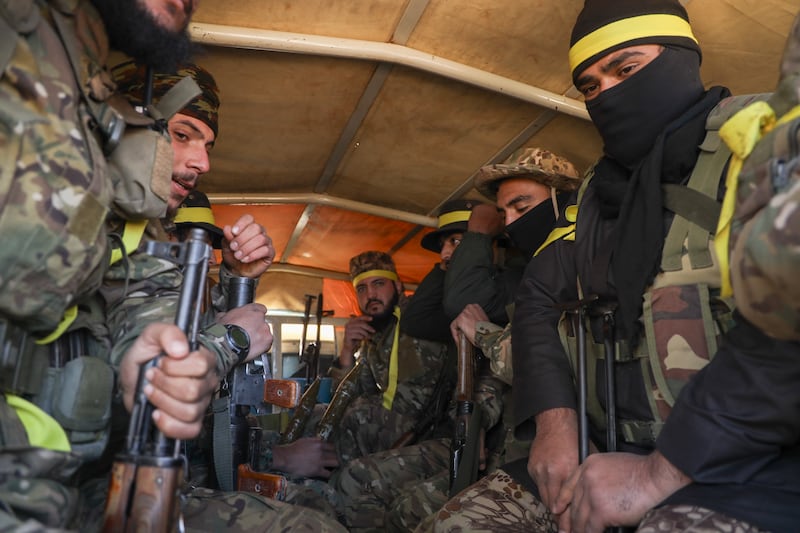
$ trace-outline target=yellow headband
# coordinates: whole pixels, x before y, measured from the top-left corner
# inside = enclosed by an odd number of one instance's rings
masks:
[[[399,279],[396,273],[392,271],[386,270],[380,270],[376,269],[363,272],[355,277],[352,283],[355,288],[359,282],[367,278],[372,277],[381,277],[389,279],[393,281],[398,281]]]
[[[614,22],[601,27],[582,38],[569,49],[569,58],[570,70],[575,75],[574,70],[585,61],[606,50],[619,44],[643,38],[664,37],[686,37],[697,43],[696,39],[692,32],[690,24],[684,19],[675,15],[659,14],[633,17]]]
[[[471,214],[471,210],[465,210],[461,211],[454,211],[443,214],[438,217],[438,227],[441,228],[449,224],[457,222],[461,222],[468,221]]]
[[[209,207],[180,207],[177,212],[174,221],[176,223],[207,223],[216,226],[213,212]]]

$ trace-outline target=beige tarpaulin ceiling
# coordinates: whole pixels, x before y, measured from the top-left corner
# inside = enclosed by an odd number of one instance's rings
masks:
[[[432,224],[437,208],[449,198],[477,195],[470,183],[479,166],[502,160],[522,144],[542,146],[570,158],[582,171],[601,153],[601,144],[570,81],[566,59],[570,28],[583,2],[570,0],[472,0],[360,0],[356,2],[236,0],[203,0],[191,26],[192,35],[206,50],[198,60],[214,74],[222,91],[220,138],[212,154],[212,171],[201,180],[200,189],[210,194],[218,219],[227,223],[243,212],[252,212],[267,227],[278,251],[278,266],[262,280],[261,298],[268,306],[301,309],[302,293],[321,290],[318,277],[345,279],[348,258],[367,248],[392,252],[403,280],[412,284],[418,282],[438,258],[418,245],[420,237]],[[775,85],[779,57],[793,17],[800,9],[800,0],[684,0],[704,54],[702,72],[707,85],[726,85],[736,94],[768,91]],[[294,271],[302,277],[287,282]]]

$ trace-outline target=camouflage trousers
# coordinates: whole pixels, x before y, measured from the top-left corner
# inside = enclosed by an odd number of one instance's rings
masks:
[[[381,398],[373,396],[357,398],[347,409],[333,435],[332,441],[335,445],[341,464],[346,464],[353,459],[389,449],[404,433],[412,428],[414,421],[412,417],[392,411],[386,410],[381,404]]]
[[[281,501],[285,502],[294,506],[297,505],[313,509],[320,512],[333,519],[337,519],[343,513],[341,500],[338,494],[332,485],[325,481],[316,479],[287,476],[288,481],[285,494]]]
[[[62,473],[74,472],[74,467],[79,463],[74,455],[37,449],[0,452],[0,532],[41,531],[78,531],[85,532],[100,531],[109,484],[107,477],[93,479],[76,488],[55,480]],[[301,513],[296,506],[243,492],[225,493],[197,487],[181,497],[182,511],[187,531],[275,531],[342,532],[346,531],[336,520],[311,509],[304,509]],[[301,498],[299,490],[292,497]]]
[[[519,484],[506,471],[498,470],[469,487],[448,501],[436,515],[430,517],[417,528],[416,532],[469,532],[502,533],[510,532],[557,533],[557,524],[548,510],[538,498]],[[654,509],[647,513],[636,529],[637,533],[654,533],[680,531],[699,533],[708,533],[724,531],[730,533],[760,533],[759,529],[747,523],[704,508],[688,505],[669,505]]]
[[[335,473],[331,481],[342,500],[344,521],[351,532],[381,531],[411,531],[422,519],[436,511],[447,499],[449,474],[450,438],[428,440],[416,445],[380,452],[354,460]]]
[[[337,521],[323,514],[308,508],[300,509],[294,505],[261,497],[253,493],[241,492],[224,493],[207,489],[195,489],[184,500],[183,513],[187,531],[271,532],[291,531],[296,532],[346,532],[345,528]]]

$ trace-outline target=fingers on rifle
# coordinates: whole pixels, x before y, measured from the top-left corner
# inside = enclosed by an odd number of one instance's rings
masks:
[[[186,423],[171,416],[160,410],[153,411],[153,420],[160,431],[170,438],[185,440],[195,438],[199,434],[202,427],[202,420],[191,423]]]

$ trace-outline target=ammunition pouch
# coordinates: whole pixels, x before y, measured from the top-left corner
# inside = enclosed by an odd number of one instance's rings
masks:
[[[82,355],[72,360],[61,369],[49,368],[48,377],[53,383],[52,403],[49,411],[67,433],[73,452],[88,458],[95,458],[100,456],[104,450],[108,441],[108,434],[114,385],[114,373],[110,366],[99,358]]]
[[[65,334],[55,343],[48,345],[37,345],[33,337],[17,325],[0,317],[0,393],[11,393],[28,398],[57,421],[67,435],[73,452],[86,459],[98,458],[104,450],[108,441],[112,399],[115,380],[113,369],[101,357],[91,357],[81,352],[82,342],[71,342],[71,338],[82,334],[80,330]]]
[[[34,395],[40,392],[49,363],[48,350],[36,344],[34,338],[25,330],[16,324],[0,317],[0,387],[0,392],[22,395]]]

